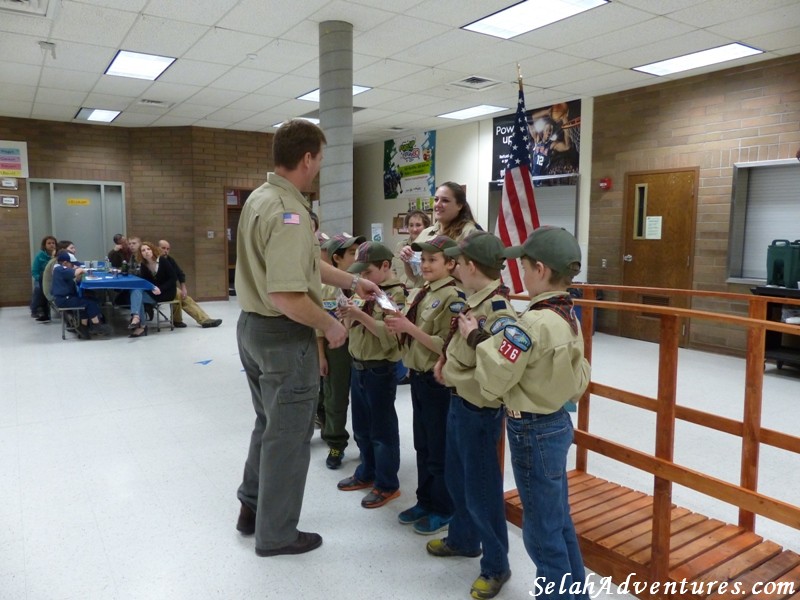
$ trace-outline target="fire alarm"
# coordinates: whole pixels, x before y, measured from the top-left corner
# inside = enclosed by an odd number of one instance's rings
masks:
[[[609,178],[601,178],[599,181],[599,185],[600,189],[606,191],[611,190],[612,186],[612,180]]]

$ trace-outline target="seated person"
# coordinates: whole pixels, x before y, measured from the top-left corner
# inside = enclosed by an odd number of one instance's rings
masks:
[[[159,248],[162,256],[167,258],[176,274],[179,284],[179,288],[176,297],[180,302],[174,307],[173,314],[173,323],[176,328],[185,328],[186,324],[183,321],[182,314],[184,311],[198,323],[203,328],[211,328],[219,326],[222,322],[222,319],[212,319],[188,294],[185,274],[175,260],[170,254],[171,247],[169,241],[163,239],[159,241]]]
[[[56,253],[45,266],[42,276],[42,291],[49,304],[50,303],[54,303],[54,298],[52,294],[53,270],[57,264],[57,256],[61,251],[71,252],[69,248],[74,246],[71,241],[67,240],[57,242]]]
[[[165,302],[174,300],[177,292],[177,275],[167,257],[160,254],[158,246],[151,242],[141,242],[137,258],[140,265],[140,276],[154,284],[154,289],[145,293],[141,290],[131,290],[131,321],[128,329],[134,330],[128,337],[139,337],[147,334],[147,326],[143,325],[145,317],[145,304],[153,305],[159,302]]]
[[[86,270],[76,267],[79,263],[75,256],[66,251],[60,251],[56,258],[57,263],[53,270],[52,293],[55,304],[60,308],[81,308],[79,315],[80,323],[77,328],[77,332],[80,339],[91,339],[91,334],[102,335],[110,335],[111,327],[100,322],[100,306],[93,300],[82,297],[78,294],[77,285]]]
[[[113,236],[114,247],[109,251],[107,257],[113,268],[121,269],[123,261],[130,263],[131,262],[132,254],[128,246],[128,239],[122,234],[118,233]]]

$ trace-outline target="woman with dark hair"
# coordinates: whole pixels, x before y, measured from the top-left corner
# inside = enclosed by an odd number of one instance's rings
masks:
[[[50,314],[49,305],[43,291],[42,284],[43,273],[46,265],[55,255],[57,241],[55,237],[48,235],[42,239],[39,252],[37,253],[32,262],[31,273],[33,281],[33,289],[30,302],[31,316],[40,322],[45,322],[50,321]]]
[[[137,254],[137,260],[140,265],[140,276],[154,284],[155,288],[145,294],[140,290],[131,290],[131,321],[128,329],[134,330],[128,337],[139,337],[147,335],[147,326],[143,325],[145,318],[144,304],[154,304],[158,302],[166,302],[174,299],[177,292],[177,275],[166,255],[162,255],[158,246],[152,242],[144,241],[139,248]]]
[[[436,221],[433,225],[423,230],[414,241],[420,243],[428,241],[439,235],[444,235],[458,242],[478,228],[466,198],[464,187],[457,183],[449,181],[438,185],[434,199],[434,214]],[[405,266],[407,277],[415,277],[410,264],[415,254],[409,244],[402,248],[399,255]]]

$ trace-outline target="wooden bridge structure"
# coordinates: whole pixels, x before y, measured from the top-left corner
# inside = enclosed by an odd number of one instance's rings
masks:
[[[800,437],[762,427],[762,393],[765,365],[765,338],[769,331],[798,335],[798,326],[767,320],[767,304],[777,300],[761,296],[706,291],[581,285],[585,297],[575,300],[582,309],[582,326],[586,356],[591,361],[595,311],[604,310],[639,312],[660,319],[657,396],[651,397],[592,381],[578,405],[575,441],[577,449],[576,468],[569,473],[571,511],[587,568],[603,576],[610,576],[615,583],[641,584],[638,593],[632,586],[628,592],[647,599],[699,600],[725,598],[787,600],[800,600],[800,555],[756,534],[756,514],[798,530],[796,550],[800,548],[800,506],[758,492],[760,448],[765,445],[800,455]],[[678,350],[682,319],[701,320],[744,328],[747,333],[746,371],[741,421],[680,405],[677,396]],[[673,462],[676,420],[683,421],[740,438],[741,467],[738,485]],[[591,395],[655,413],[654,454],[649,454],[591,433]],[[747,316],[669,307],[596,300],[598,291],[697,297],[745,303]],[[594,476],[588,471],[589,453],[597,453],[652,476],[652,488],[646,494]],[[672,504],[673,484],[681,485],[738,508],[738,524],[729,524]],[[522,509],[516,489],[506,492],[506,516],[509,521],[521,527]],[[800,300],[780,299],[780,303],[800,307]],[[798,473],[786,473],[786,477],[798,477]]]

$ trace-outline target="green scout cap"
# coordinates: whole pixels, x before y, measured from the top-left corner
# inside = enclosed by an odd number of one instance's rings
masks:
[[[474,231],[461,240],[456,247],[448,248],[443,252],[446,256],[454,258],[462,254],[471,260],[487,267],[498,269],[502,268],[505,258],[504,251],[504,247],[500,239],[488,232],[480,231]]]
[[[581,250],[575,237],[563,228],[548,226],[542,226],[534,231],[521,246],[515,246],[505,249],[505,257],[510,258],[519,258],[523,255],[543,263],[558,273],[569,273],[571,264],[576,263],[580,266],[581,260]]]
[[[326,241],[321,247],[321,249],[327,251],[330,256],[340,250],[349,248],[354,244],[362,244],[367,239],[363,236],[354,237],[343,233],[341,233]]]
[[[363,272],[371,263],[386,260],[391,261],[394,257],[393,252],[386,246],[378,242],[368,241],[361,244],[358,249],[356,256],[356,261],[349,267],[347,271],[354,274]]]
[[[423,242],[415,242],[411,244],[411,249],[418,252],[421,251],[426,251],[434,253],[441,252],[448,248],[456,247],[456,242],[447,236],[440,235]]]

